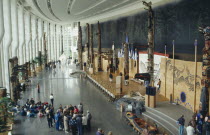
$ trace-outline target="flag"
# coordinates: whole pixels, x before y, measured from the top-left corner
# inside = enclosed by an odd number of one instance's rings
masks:
[[[125,42],[128,43],[129,43],[129,39],[127,33],[126,36]]]

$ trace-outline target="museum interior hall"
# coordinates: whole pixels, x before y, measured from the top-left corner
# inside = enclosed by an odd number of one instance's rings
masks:
[[[210,135],[210,5],[210,0],[0,0],[0,135],[111,135]]]

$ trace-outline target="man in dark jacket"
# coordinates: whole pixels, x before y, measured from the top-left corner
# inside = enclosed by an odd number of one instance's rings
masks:
[[[183,135],[184,133],[184,128],[185,122],[184,115],[183,115],[178,119],[179,129],[179,135]]]

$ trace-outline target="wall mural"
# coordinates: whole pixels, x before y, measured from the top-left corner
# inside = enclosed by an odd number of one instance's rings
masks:
[[[194,91],[194,83],[195,75],[191,74],[188,68],[188,66],[187,68],[184,64],[182,69],[179,69],[175,66],[173,66],[171,60],[167,60],[167,69],[169,69],[169,71],[173,72],[173,68],[174,70],[174,83],[177,85],[182,82],[183,82],[188,86],[188,90],[190,91]],[[200,89],[201,87],[201,76],[197,75],[196,76],[196,88]],[[188,74],[185,76],[183,76],[184,71],[186,73]]]

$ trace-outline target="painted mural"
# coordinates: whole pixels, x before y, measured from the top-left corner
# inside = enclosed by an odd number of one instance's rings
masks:
[[[177,67],[172,65],[172,61],[171,60],[167,60],[167,67],[169,70],[169,71],[173,72],[173,68],[174,70],[174,84],[178,85],[180,82],[184,82],[188,87],[189,92],[190,91],[194,91],[194,83],[195,77],[194,73],[190,73],[189,68],[184,65],[183,66],[182,68],[177,68]],[[201,89],[201,76],[197,75],[196,78],[196,88]],[[186,73],[185,75],[182,73]]]

